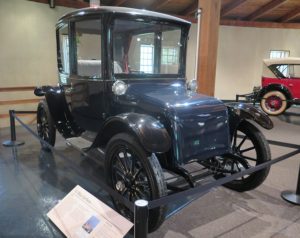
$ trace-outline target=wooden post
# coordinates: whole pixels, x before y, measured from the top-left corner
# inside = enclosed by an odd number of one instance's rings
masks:
[[[199,0],[199,6],[202,10],[201,22],[200,31],[200,40],[198,48],[198,69],[197,76],[198,92],[201,93],[212,96],[214,95],[215,85],[216,66],[217,58],[218,38],[220,18],[221,4],[221,0]]]

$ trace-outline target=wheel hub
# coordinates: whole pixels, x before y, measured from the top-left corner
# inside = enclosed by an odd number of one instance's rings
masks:
[[[119,180],[119,182],[118,180],[115,186],[117,191],[121,192],[125,189],[125,185],[123,181]]]
[[[278,110],[282,105],[282,101],[279,97],[275,96],[273,96],[267,99],[267,103],[268,107]]]
[[[132,176],[128,175],[127,175],[125,179],[125,183],[126,187],[130,188],[132,186],[133,182]]]

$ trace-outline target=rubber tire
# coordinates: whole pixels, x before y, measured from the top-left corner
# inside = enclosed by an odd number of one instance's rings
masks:
[[[272,91],[265,93],[260,103],[262,110],[266,113],[270,115],[276,116],[281,114],[284,113],[288,106],[286,99],[287,101],[287,99],[285,95],[282,92],[278,91]],[[266,99],[271,96],[275,96],[279,97],[282,101],[282,105],[279,110],[273,111],[271,111],[266,107],[265,102],[266,104]]]
[[[49,138],[46,140],[44,140],[52,146],[56,145],[55,144],[56,138],[56,131],[55,124],[50,112],[46,101],[44,100],[43,100],[38,104],[37,111],[37,131],[39,136],[43,139],[43,137],[41,133],[39,131],[38,124],[39,124],[41,120],[40,115],[41,117],[41,112],[44,111],[46,116],[47,124],[48,122],[49,132]],[[41,142],[42,149],[49,150],[49,148],[45,143]]]
[[[256,165],[266,162],[271,160],[271,154],[269,144],[264,136],[256,126],[247,121],[242,121],[237,129],[242,132],[250,138],[252,142],[256,149],[257,156],[257,160]],[[256,188],[262,184],[268,176],[270,170],[270,166],[266,168],[261,170],[253,173],[243,180],[235,180],[231,182],[224,184],[224,186],[231,189],[236,191],[241,192],[252,190]]]
[[[108,143],[106,147],[105,154],[105,166],[106,176],[107,182],[109,186],[114,187],[112,183],[111,169],[112,163],[112,156],[117,146],[121,144],[126,146],[137,155],[142,165],[146,171],[150,184],[152,192],[152,200],[157,199],[166,195],[167,191],[166,185],[162,169],[160,164],[158,160],[155,156],[149,157],[149,156],[134,136],[126,133],[121,133],[112,137]],[[154,231],[158,229],[165,219],[166,213],[166,206],[160,206],[149,211],[149,218],[148,229],[149,233]]]

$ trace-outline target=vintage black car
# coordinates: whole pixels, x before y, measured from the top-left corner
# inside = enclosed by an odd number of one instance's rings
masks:
[[[40,137],[54,147],[57,129],[67,141],[83,151],[96,149],[104,152],[107,183],[114,189],[131,201],[142,198],[151,200],[166,196],[170,190],[164,177],[164,171],[170,171],[183,177],[191,187],[195,186],[195,182],[184,166],[193,162],[199,163],[213,172],[215,177],[228,175],[270,160],[270,149],[264,136],[250,120],[269,130],[274,126],[267,115],[247,104],[225,104],[220,100],[193,92],[191,83],[186,83],[185,73],[186,67],[186,52],[190,23],[176,17],[150,11],[116,7],[101,7],[78,10],[62,17],[57,24],[57,53],[59,77],[59,86],[43,86],[35,89],[35,95],[46,97],[38,104],[37,117],[37,129]],[[269,171],[268,168],[231,182],[225,186],[238,191],[245,191],[256,188],[264,181]],[[165,219],[166,207],[150,209],[149,224],[149,231],[156,230]],[[120,202],[114,201],[116,207],[124,216],[133,216]]]

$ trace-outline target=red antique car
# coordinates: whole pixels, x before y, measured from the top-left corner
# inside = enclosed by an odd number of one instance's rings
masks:
[[[278,115],[283,113],[290,107],[294,104],[300,104],[300,58],[296,58],[288,57],[290,58],[285,58],[267,59],[263,60],[264,66],[261,87],[255,87],[253,93],[245,95],[237,95],[237,97],[245,97],[247,101],[259,102],[263,111],[270,115]]]

